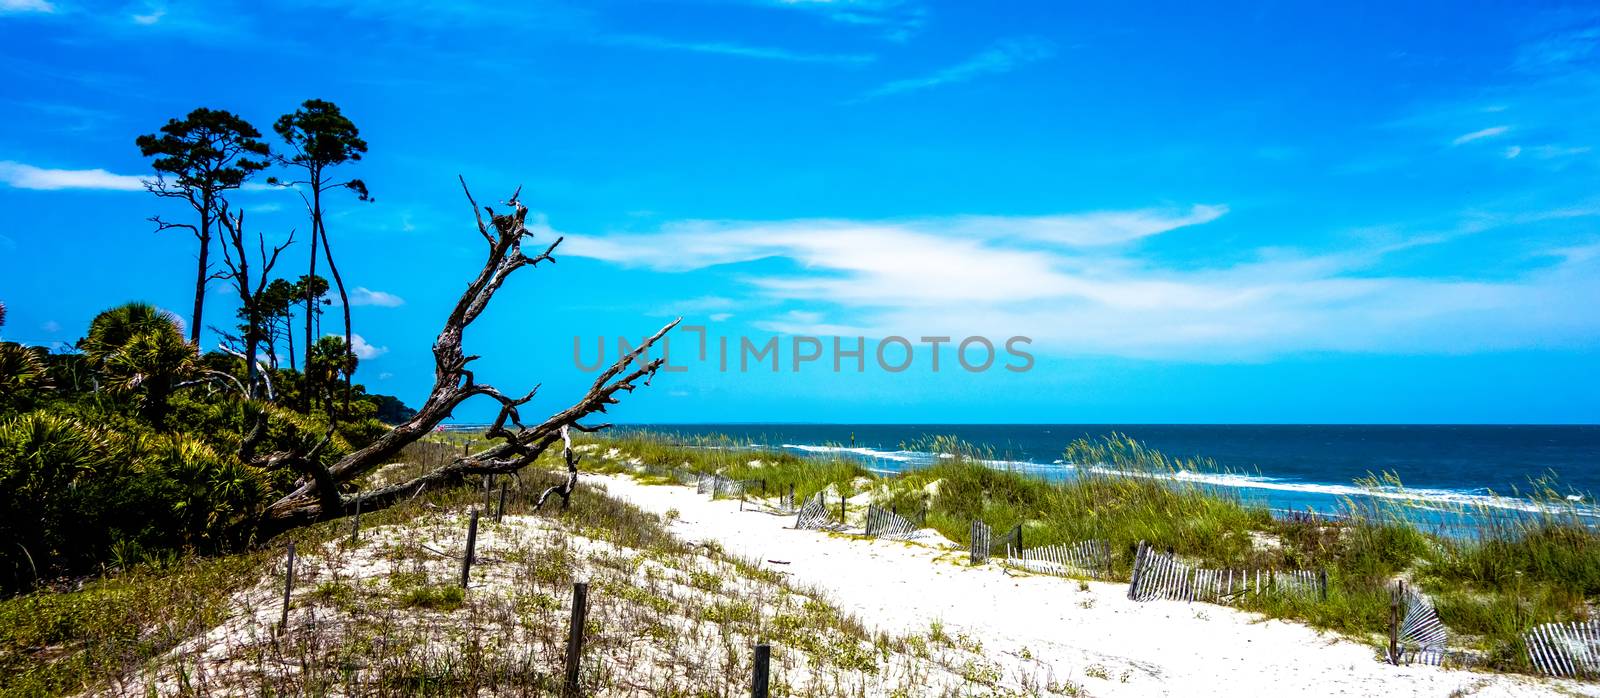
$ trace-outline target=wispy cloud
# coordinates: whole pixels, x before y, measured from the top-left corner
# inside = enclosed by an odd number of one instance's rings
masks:
[[[887,38],[897,41],[904,41],[922,29],[925,23],[927,11],[921,4],[902,0],[765,0],[769,4],[812,12],[835,22],[876,28],[882,30]]]
[[[1461,135],[1452,140],[1452,146],[1459,146],[1471,142],[1483,139],[1496,137],[1504,134],[1510,130],[1509,126],[1501,125],[1482,129]]]
[[[350,294],[350,305],[358,306],[398,307],[404,305],[404,299],[394,294],[382,291],[378,291],[358,286]]]
[[[7,160],[0,162],[0,182],[14,188],[40,190],[85,189],[97,190],[144,191],[141,177],[115,174],[103,169],[72,170],[43,168]]]
[[[157,24],[166,16],[168,11],[165,5],[151,3],[146,5],[146,12],[131,14],[130,18],[134,23],[147,26]]]
[[[1177,262],[1144,253],[1138,241],[1159,233],[1218,219],[1226,208],[1197,205],[1179,213],[1111,212],[1055,217],[1049,234],[1030,234],[1040,218],[987,216],[975,227],[969,217],[884,221],[806,220],[758,222],[694,221],[669,224],[656,233],[594,237],[569,235],[567,253],[666,272],[687,272],[767,258],[790,259],[796,271],[736,278],[751,296],[748,304],[771,313],[755,325],[774,332],[876,336],[956,333],[1033,336],[1041,350],[1139,357],[1230,360],[1307,350],[1461,352],[1514,347],[1577,345],[1600,337],[1600,319],[1580,299],[1600,294],[1600,259],[1564,248],[1553,264],[1534,267],[1519,276],[1475,280],[1458,273],[1439,277],[1379,273],[1384,256],[1443,242],[1447,235],[1310,253],[1276,248],[1244,249],[1242,261],[1219,264]],[[1600,213],[1592,208],[1551,213],[1477,217],[1462,224],[1473,229]]]
[[[876,57],[870,54],[846,54],[802,52],[773,47],[755,46],[724,42],[714,42],[684,41],[644,35],[618,35],[605,38],[604,43],[656,50],[684,51],[767,60],[807,63],[858,64],[871,63]]]
[[[929,89],[948,84],[966,82],[985,75],[1006,73],[1028,64],[1049,58],[1054,54],[1053,44],[1037,39],[1025,38],[1004,40],[962,62],[921,77],[898,80],[886,83],[868,92],[863,98],[875,98]]]
[[[1567,16],[1565,21],[1572,22],[1577,26],[1557,27],[1545,33],[1540,37],[1521,46],[1513,67],[1526,73],[1541,73],[1562,72],[1584,63],[1600,55],[1600,26],[1595,26],[1593,17],[1575,17]],[[1564,13],[1555,13],[1558,17]]]
[[[23,13],[54,13],[57,8],[47,0],[0,0],[0,14]]]

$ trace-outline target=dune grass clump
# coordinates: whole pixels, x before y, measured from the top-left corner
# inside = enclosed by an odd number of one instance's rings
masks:
[[[751,446],[723,436],[701,436],[689,437],[638,430],[631,430],[608,435],[592,442],[598,448],[590,452],[596,470],[603,472],[633,472],[636,466],[653,466],[657,468],[680,468],[708,474],[718,474],[736,480],[759,480],[764,482],[767,495],[774,497],[788,493],[792,486],[797,502],[822,491],[849,496],[857,492],[860,480],[873,478],[873,473],[853,459],[838,457],[808,457]],[[604,457],[614,451],[618,458]]]

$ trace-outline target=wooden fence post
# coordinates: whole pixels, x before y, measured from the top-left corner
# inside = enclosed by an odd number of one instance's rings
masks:
[[[566,656],[565,677],[562,694],[564,698],[575,698],[580,695],[579,676],[583,643],[584,626],[586,622],[587,606],[586,602],[587,582],[575,582],[573,588],[572,610]]]
[[[281,634],[286,631],[289,616],[290,602],[294,580],[294,568],[296,553],[295,543],[292,541],[288,543],[286,557],[286,571],[280,622],[277,633]]]
[[[1319,570],[1319,576],[1318,578],[1320,590],[1320,600],[1325,603],[1328,599],[1328,575],[1325,567]]]
[[[484,501],[482,509],[485,513],[491,511],[491,498],[494,481],[494,474],[485,475],[484,486]]]
[[[841,518],[841,525],[845,525],[847,523],[846,512],[846,505],[847,501],[845,495],[841,492],[841,502],[840,506]]]
[[[1404,585],[1404,581],[1397,581],[1396,587],[1391,593],[1390,616],[1389,653],[1391,664],[1399,665],[1398,631],[1399,627],[1399,610],[1400,598]]]
[[[1022,526],[1019,522],[1015,529],[1015,534],[1016,548],[1018,551],[1019,556],[1023,547],[1022,540]]]
[[[752,684],[752,698],[769,698],[769,690],[770,644],[760,642],[755,648]]]
[[[1137,600],[1137,596],[1143,570],[1143,563],[1147,554],[1148,549],[1145,541],[1141,540],[1137,546],[1132,567],[1129,591],[1130,598]]]
[[[461,577],[461,585],[463,589],[467,589],[470,575],[470,568],[474,558],[475,544],[480,512],[474,508],[470,519],[466,544],[462,562]]]
[[[352,528],[351,543],[355,544],[359,538],[361,508],[363,495],[358,493],[356,497],[355,506],[355,511],[353,519]]]
[[[506,505],[508,492],[508,482],[502,481],[500,490],[498,507],[496,510],[496,517],[495,519],[497,523],[501,521],[503,517]]]

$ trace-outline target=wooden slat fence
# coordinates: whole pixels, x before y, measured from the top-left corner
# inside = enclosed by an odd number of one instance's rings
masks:
[[[702,474],[696,482],[698,494],[710,494],[714,496],[723,487],[728,480],[725,476],[713,474]]]
[[[832,530],[838,528],[831,516],[832,512],[826,501],[826,496],[824,492],[819,492],[812,497],[807,499],[797,514],[796,529]]]
[[[1165,599],[1226,604],[1249,595],[1267,595],[1290,596],[1313,600],[1326,598],[1327,578],[1323,572],[1311,570],[1215,569],[1195,567],[1181,562],[1173,554],[1157,552],[1151,545],[1141,542],[1135,553],[1133,579],[1129,591],[1129,598],[1138,601]]]
[[[988,560],[992,549],[991,541],[992,537],[992,529],[984,522],[976,520],[972,522],[969,542],[970,562],[975,565],[984,563]]]
[[[1005,564],[1030,571],[1061,576],[1088,576],[1098,578],[1109,578],[1112,566],[1112,553],[1109,543],[1099,540],[1087,540],[1076,543],[1043,546],[1007,550]]]
[[[1175,555],[1168,553],[1159,553],[1146,543],[1141,541],[1136,551],[1132,581],[1129,588],[1129,598],[1136,601],[1146,601],[1158,599],[1167,599],[1188,601],[1193,600],[1193,588],[1192,584],[1193,568],[1178,561]]]
[[[868,506],[865,524],[865,532],[866,536],[883,537],[905,540],[913,537],[919,528],[915,523],[899,515],[894,511],[880,507],[874,504]]]
[[[1549,676],[1577,678],[1600,678],[1600,620],[1591,620],[1583,623],[1552,623],[1536,626],[1524,635],[1524,640],[1531,663],[1541,672]]]
[[[1398,633],[1400,658],[1390,658],[1398,663],[1416,663],[1434,665],[1441,665],[1446,657],[1447,630],[1439,618],[1430,600],[1424,595],[1408,587],[1401,597],[1405,610]]]
[[[682,468],[674,468],[670,470],[672,476],[679,484],[689,486],[698,486],[698,485],[703,474],[694,471]]]

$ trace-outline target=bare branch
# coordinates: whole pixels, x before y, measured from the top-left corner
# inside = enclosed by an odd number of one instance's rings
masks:
[[[418,477],[361,494],[362,506],[379,507],[401,501],[428,487],[456,482],[471,474],[515,473],[533,462],[559,438],[565,445],[567,481],[544,496],[561,495],[565,506],[576,485],[578,456],[570,449],[570,431],[594,432],[611,424],[583,425],[581,421],[619,402],[619,394],[647,385],[664,364],[664,358],[649,359],[649,351],[680,321],[675,319],[599,374],[585,393],[570,405],[531,427],[525,425],[520,411],[538,394],[538,386],[517,398],[479,381],[468,366],[476,357],[462,351],[462,334],[481,314],[510,275],[522,267],[555,260],[553,253],[562,240],[557,238],[535,257],[522,253],[521,244],[535,235],[525,225],[528,209],[519,201],[520,189],[506,202],[506,213],[479,206],[462,177],[458,178],[472,208],[479,233],[489,245],[484,263],[455,304],[434,342],[435,376],[433,388],[414,416],[326,469],[327,477],[313,477],[268,508],[265,518],[286,526],[337,516],[354,507],[354,499],[340,499],[338,488],[362,476],[427,434],[466,400],[484,395],[500,404],[497,415],[486,434],[499,443],[475,453],[467,454]]]

